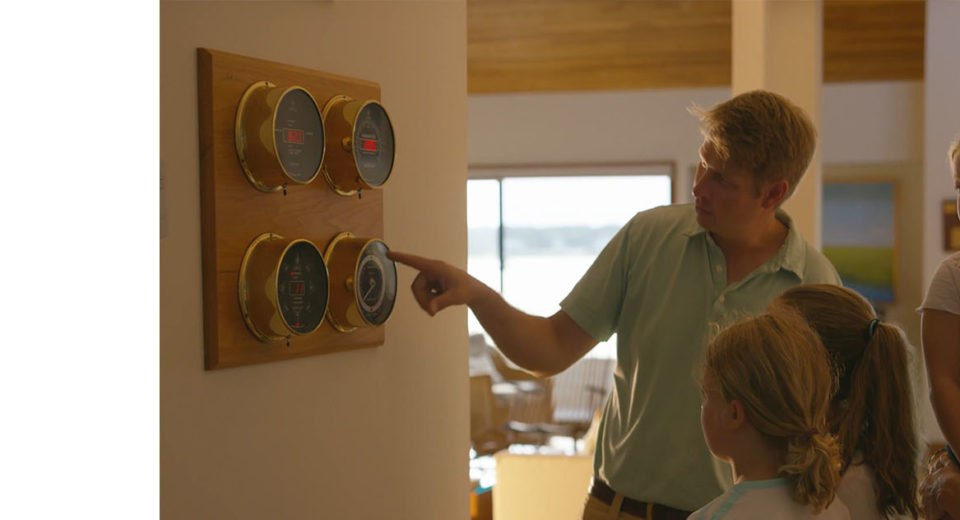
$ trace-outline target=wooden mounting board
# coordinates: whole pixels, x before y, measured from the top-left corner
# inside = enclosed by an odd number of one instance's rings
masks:
[[[289,239],[304,238],[312,241],[322,252],[337,233],[348,231],[359,237],[383,238],[382,190],[363,191],[362,197],[345,197],[335,193],[321,174],[310,184],[288,186],[287,194],[259,192],[247,179],[237,156],[234,133],[236,109],[242,96],[250,84],[267,79],[281,87],[297,85],[309,91],[322,109],[328,99],[341,93],[357,99],[380,99],[380,86],[371,82],[203,48],[198,51],[199,131],[205,368],[210,370],[382,345],[385,337],[384,327],[358,329],[350,333],[337,332],[327,320],[312,335],[292,336],[289,347],[286,342],[264,343],[255,338],[244,323],[238,298],[238,281],[240,265],[248,245],[261,233],[271,232]]]

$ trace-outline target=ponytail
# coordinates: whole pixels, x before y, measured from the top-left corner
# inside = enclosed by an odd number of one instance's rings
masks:
[[[874,486],[878,511],[889,517],[896,515],[910,515],[917,519],[920,513],[917,501],[917,476],[920,447],[915,424],[912,385],[909,374],[907,343],[900,328],[880,322],[852,374],[845,417],[838,417],[838,434],[843,444],[843,459],[849,464],[857,450],[876,475]]]
[[[780,295],[770,307],[785,307],[798,310],[816,330],[827,352],[838,378],[838,389],[831,405],[830,430],[836,434],[841,448],[842,474],[853,464],[866,463],[873,471],[877,510],[887,518],[899,515],[919,516],[920,509],[917,499],[920,446],[916,423],[911,379],[908,362],[908,343],[900,327],[879,320],[872,305],[856,292],[839,286],[813,284],[793,287]]]
[[[813,431],[799,435],[787,441],[786,463],[778,469],[789,480],[793,499],[800,504],[809,504],[816,514],[826,509],[835,498],[840,479],[840,449],[836,437],[828,433]]]

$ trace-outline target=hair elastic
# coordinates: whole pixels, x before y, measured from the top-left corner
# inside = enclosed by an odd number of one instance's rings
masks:
[[[800,438],[804,441],[806,441],[810,439],[815,435],[819,434],[819,430],[816,428],[812,428],[802,434],[801,434]]]
[[[873,319],[869,324],[866,331],[865,335],[865,339],[869,342],[873,337],[876,331],[877,327],[880,322],[880,319]]]

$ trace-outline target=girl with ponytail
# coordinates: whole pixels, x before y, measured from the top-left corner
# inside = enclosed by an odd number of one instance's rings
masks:
[[[908,344],[901,329],[879,320],[873,308],[862,296],[850,289],[831,285],[812,284],[793,287],[774,300],[770,309],[790,308],[800,312],[818,333],[838,376],[838,389],[832,401],[828,430],[838,436],[842,451],[841,483],[837,494],[850,511],[852,518],[870,520],[908,517],[917,518],[920,510],[917,498],[920,453],[908,359]]]
[[[840,454],[836,439],[827,428],[827,416],[834,385],[829,363],[818,337],[802,317],[793,312],[771,312],[736,323],[720,332],[708,345],[701,383],[702,394],[701,423],[707,445],[715,456],[731,463],[735,484],[728,491],[691,515],[692,520],[728,520],[790,518],[846,519],[851,518],[842,502],[834,500],[839,482]]]

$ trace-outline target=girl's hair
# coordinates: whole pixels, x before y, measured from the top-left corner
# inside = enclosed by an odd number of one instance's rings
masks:
[[[858,452],[864,463],[869,464],[876,476],[874,485],[878,511],[888,518],[896,514],[918,517],[917,488],[918,463],[920,452],[908,364],[908,345],[901,328],[878,320],[873,307],[855,291],[834,285],[813,284],[793,287],[774,300],[771,309],[787,306],[801,312],[817,332],[826,348],[839,380],[830,415],[830,430],[837,434],[842,448],[843,471],[849,468]]]
[[[957,156],[960,152],[960,135],[958,135],[956,139],[952,142],[948,150],[948,156],[951,167]]]
[[[800,504],[811,505],[817,513],[833,502],[839,482],[840,455],[836,439],[827,429],[827,415],[834,384],[829,364],[816,334],[796,312],[782,311],[768,313],[741,321],[723,330],[709,343],[703,372],[713,374],[724,400],[740,400],[751,425],[783,453],[783,459],[778,471],[790,481],[792,498]]]

